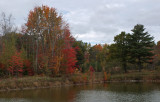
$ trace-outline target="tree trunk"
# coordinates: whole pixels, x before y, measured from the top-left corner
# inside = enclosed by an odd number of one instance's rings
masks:
[[[35,63],[36,61],[35,65],[36,63],[35,67],[35,71],[37,74],[38,62],[38,45],[39,47],[38,42],[38,38],[36,42],[37,43],[36,52],[36,59]]]
[[[140,73],[141,71],[142,63],[141,62],[141,58],[139,56],[138,61],[138,67]]]
[[[138,64],[139,72],[141,72],[142,63],[141,65],[140,61]]]
[[[127,73],[127,66],[125,62],[123,62],[123,68],[125,73]]]

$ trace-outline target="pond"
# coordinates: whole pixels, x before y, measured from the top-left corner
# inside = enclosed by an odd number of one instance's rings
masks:
[[[58,88],[37,89],[27,90],[20,91],[16,91],[0,92],[0,102],[160,102],[160,82],[159,84],[157,83],[109,83],[107,84],[98,84],[90,85],[74,86],[70,86]]]

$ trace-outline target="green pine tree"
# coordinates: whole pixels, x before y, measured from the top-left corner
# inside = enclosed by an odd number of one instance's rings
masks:
[[[144,63],[150,63],[150,59],[151,60],[153,55],[154,55],[152,51],[153,51],[153,42],[154,44],[153,37],[147,32],[145,32],[145,29],[143,25],[139,24],[138,24],[133,27],[135,28],[131,30],[133,33],[129,35],[129,41],[128,39],[129,44],[130,54],[130,62],[131,62],[137,65],[139,69],[140,72],[143,66],[141,65]]]

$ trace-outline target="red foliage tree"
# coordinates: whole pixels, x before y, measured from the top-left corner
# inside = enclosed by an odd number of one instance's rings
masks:
[[[94,68],[91,66],[90,65],[89,70],[90,72],[94,72]]]
[[[64,48],[62,52],[63,54],[63,65],[65,68],[65,72],[68,74],[72,74],[74,72],[76,63],[77,62],[76,55],[76,50],[74,49],[77,49],[72,47],[72,42],[75,40],[71,37],[70,32],[68,28],[65,29],[64,40]]]
[[[94,69],[91,65],[89,68],[90,75],[90,79],[91,79],[95,78],[93,76]]]
[[[24,71],[28,72],[27,73],[27,75],[32,76],[34,75],[34,72],[32,68],[32,63],[28,60],[24,60],[23,63],[24,67]]]
[[[3,70],[4,70],[5,66],[4,64],[0,62],[0,69]]]
[[[23,69],[23,59],[21,57],[21,52],[16,52],[15,55],[13,55],[9,61],[9,66],[8,71],[13,75],[22,75]]]

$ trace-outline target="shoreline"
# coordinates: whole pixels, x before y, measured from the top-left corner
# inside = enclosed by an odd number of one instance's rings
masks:
[[[60,78],[60,79],[49,77],[41,77],[33,76],[31,77],[27,77],[17,78],[13,78],[1,79],[0,82],[0,92],[5,91],[9,91],[24,90],[36,89],[47,88],[63,87],[70,86],[75,86],[82,85],[95,84],[104,83],[104,81],[100,80],[96,80],[92,81],[94,80],[85,81],[81,82],[83,81],[76,81],[78,82],[71,81],[68,79],[64,79]]]
[[[53,77],[43,76],[24,76],[20,78],[15,77],[3,79],[4,78],[0,79],[0,91],[5,91],[18,90],[22,90],[44,88],[60,87],[73,86],[82,85],[95,84],[112,83],[160,83],[160,76],[158,72],[142,71],[144,72],[136,72],[120,74],[114,74],[110,75],[109,73],[106,77],[102,72],[98,73],[94,73],[91,77],[90,74],[82,73],[75,74],[70,76]],[[107,80],[104,80],[105,79]]]
[[[48,88],[64,87],[71,86],[85,85],[96,84],[113,83],[160,83],[160,80],[116,80],[104,81],[100,79],[101,80],[90,80],[82,82],[78,82],[76,83],[72,81],[67,80],[69,79],[63,80],[58,80],[54,78],[46,77],[33,77],[35,76],[31,77],[17,78],[15,80],[14,78],[8,79],[4,79],[0,81],[0,92],[7,91],[25,90],[39,89]],[[29,81],[31,80],[28,80],[32,78],[34,79],[37,78],[36,80]],[[7,81],[6,82],[4,85],[3,81]],[[43,80],[47,78],[50,80]],[[25,80],[24,82],[19,80]]]

